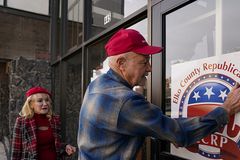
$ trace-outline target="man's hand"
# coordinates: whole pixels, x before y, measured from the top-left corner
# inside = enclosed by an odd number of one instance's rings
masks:
[[[238,83],[236,83],[236,84],[228,95],[227,98],[224,103],[223,106],[226,110],[230,116],[240,111],[240,84]]]

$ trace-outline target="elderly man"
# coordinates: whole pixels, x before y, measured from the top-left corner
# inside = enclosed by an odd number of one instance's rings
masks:
[[[202,117],[182,119],[173,119],[163,114],[159,106],[152,104],[146,100],[144,96],[132,90],[133,86],[140,85],[150,71],[151,73],[151,66],[149,62],[150,55],[161,52],[162,48],[153,46],[149,46],[141,34],[135,30],[131,29],[121,29],[111,37],[105,47],[109,60],[109,71],[90,83],[84,97],[80,113],[79,122],[78,144],[79,148],[79,159],[84,160],[94,160],[98,159],[107,160],[120,160],[135,159],[137,153],[144,141],[145,137],[149,136],[169,141],[179,146],[187,146],[192,144],[206,136],[220,129],[228,123],[228,116],[240,111],[240,89],[238,84],[229,94],[227,99],[222,106],[215,109],[213,111]]]

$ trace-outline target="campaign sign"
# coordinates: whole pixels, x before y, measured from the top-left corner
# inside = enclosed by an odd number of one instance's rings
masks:
[[[171,118],[180,118],[200,116],[205,115],[223,104],[228,94],[236,82],[240,82],[240,52],[228,54],[187,62],[172,65],[171,86]],[[224,126],[221,130],[202,139],[192,146],[185,148],[181,147],[177,148],[173,145],[171,145],[171,153],[188,159],[205,160],[211,159],[224,160],[240,160],[240,115],[239,113],[230,117],[228,125]]]

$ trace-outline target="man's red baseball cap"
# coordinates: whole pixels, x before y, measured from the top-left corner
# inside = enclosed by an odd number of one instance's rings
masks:
[[[162,52],[162,48],[160,47],[154,46],[150,46],[146,41],[142,35],[137,31],[133,29],[121,29],[113,35],[110,39],[105,46],[105,49],[108,56],[112,56],[121,54],[129,52],[134,52],[138,54],[149,55],[150,55]]]
[[[26,93],[26,97],[28,97],[34,94],[40,93],[44,93],[49,95],[51,98],[51,94],[47,89],[37,86],[38,87],[33,87],[29,89]]]

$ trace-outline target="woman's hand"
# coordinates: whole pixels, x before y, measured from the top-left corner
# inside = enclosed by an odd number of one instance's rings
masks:
[[[76,147],[72,146],[69,144],[67,144],[65,148],[65,150],[68,156],[69,154],[69,156],[76,152]]]

